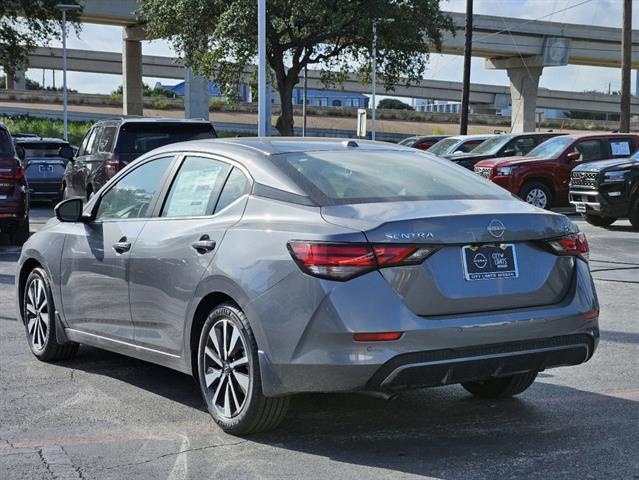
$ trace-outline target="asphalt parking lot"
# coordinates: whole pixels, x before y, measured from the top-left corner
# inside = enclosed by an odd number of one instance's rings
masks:
[[[242,439],[222,433],[207,414],[194,381],[188,376],[151,364],[84,346],[77,358],[54,365],[38,362],[28,349],[23,326],[16,321],[14,309],[14,271],[19,252],[14,248],[0,245],[0,479],[85,479],[286,478],[323,479],[397,478],[484,479],[507,478],[581,478],[639,479],[639,233],[632,231],[627,221],[620,221],[608,229],[592,227],[573,217],[589,237],[593,272],[601,304],[601,343],[595,356],[588,364],[543,372],[533,386],[516,399],[494,401],[474,399],[458,386],[410,392],[390,401],[358,395],[304,395],[294,399],[289,415],[279,430]],[[33,230],[39,230],[51,211],[38,207],[32,212]]]

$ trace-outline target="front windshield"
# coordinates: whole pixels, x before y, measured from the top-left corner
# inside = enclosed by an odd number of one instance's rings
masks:
[[[527,156],[534,157],[552,158],[553,159],[557,158],[573,141],[573,138],[561,136],[559,137],[555,137],[545,141],[536,147],[527,154]]]
[[[512,139],[512,136],[506,135],[501,134],[486,140],[479,145],[473,149],[472,154],[494,154],[498,152],[508,141]]]
[[[457,138],[448,138],[440,141],[436,143],[432,146],[426,150],[426,151],[435,155],[443,155],[448,153],[451,148],[458,144],[460,140]]]

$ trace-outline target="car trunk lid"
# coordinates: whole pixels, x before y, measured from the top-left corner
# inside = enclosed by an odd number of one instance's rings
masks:
[[[440,248],[420,265],[398,266],[380,269],[382,276],[415,314],[425,316],[436,316],[539,306],[557,303],[564,297],[571,283],[575,258],[555,255],[542,247],[541,240],[563,236],[577,230],[564,216],[533,208],[518,200],[502,200],[445,200],[360,204],[323,207],[322,213],[327,222],[363,231],[370,243],[421,244],[435,245]],[[470,270],[478,270],[473,265],[474,252],[483,254],[492,271],[497,267],[493,265],[503,251],[509,255],[509,270],[516,265],[516,274],[506,278],[467,279]]]

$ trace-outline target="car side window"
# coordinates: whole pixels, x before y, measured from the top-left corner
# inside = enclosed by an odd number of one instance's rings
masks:
[[[95,127],[91,135],[85,148],[85,155],[91,155],[96,152],[98,140],[100,136],[102,129],[101,127]]]
[[[234,167],[225,184],[219,199],[215,208],[215,213],[219,212],[243,196],[248,193],[250,184],[248,179],[244,173],[237,168]]]
[[[85,136],[83,139],[81,144],[78,150],[77,156],[81,156],[86,154],[87,144],[88,146],[89,141],[95,134],[95,129],[91,129]]]
[[[174,157],[163,157],[145,163],[124,176],[111,188],[104,195],[101,199],[96,216],[96,220],[114,220],[136,218],[144,218],[149,216],[149,207],[152,199],[158,189],[163,178]]]
[[[185,158],[172,184],[161,213],[161,217],[191,217],[212,215],[220,192],[230,170],[231,166],[223,162],[208,158],[194,156]]]
[[[99,139],[97,151],[104,153],[109,153],[112,151],[116,133],[117,131],[117,127],[104,127],[100,139]]]
[[[605,146],[602,140],[593,139],[591,140],[585,140],[577,144],[573,147],[573,151],[580,154],[580,159],[577,161],[591,161],[603,159],[607,156]]]

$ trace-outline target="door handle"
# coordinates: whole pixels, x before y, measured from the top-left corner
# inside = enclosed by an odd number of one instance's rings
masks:
[[[199,240],[192,243],[191,246],[200,254],[205,254],[215,249],[216,245],[216,242],[210,239],[209,235],[203,235]]]
[[[122,237],[118,242],[114,243],[112,247],[116,253],[120,254],[125,253],[129,251],[131,247],[131,243],[127,241],[127,237]]]

